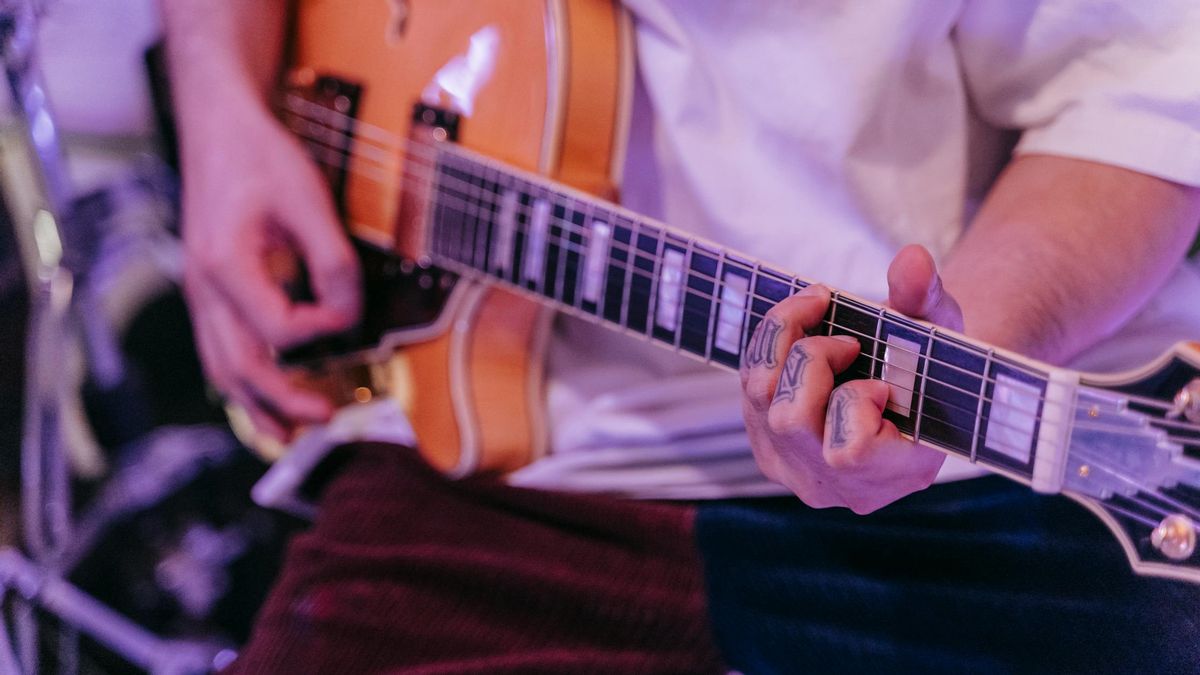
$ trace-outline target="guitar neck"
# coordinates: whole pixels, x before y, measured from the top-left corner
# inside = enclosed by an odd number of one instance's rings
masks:
[[[553,307],[644,338],[719,367],[736,370],[744,352],[755,348],[751,337],[768,309],[812,283],[567,187],[514,169],[448,144],[435,160],[427,223],[430,255],[438,264],[470,276],[485,277],[519,289]],[[962,337],[912,320],[875,303],[835,291],[828,311],[815,334],[852,336],[860,341],[861,353],[841,379],[884,379],[892,388],[886,415],[909,438],[1032,482],[1050,376],[1049,369],[1040,369]]]

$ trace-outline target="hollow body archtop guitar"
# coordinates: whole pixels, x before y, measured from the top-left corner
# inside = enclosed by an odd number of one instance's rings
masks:
[[[764,312],[810,282],[612,204],[621,166],[633,67],[630,25],[619,9],[605,0],[360,2],[351,10],[335,0],[299,1],[289,83],[279,96],[281,115],[324,169],[366,270],[369,310],[357,332],[292,352],[289,358],[308,367],[315,385],[340,392],[348,402],[386,393],[404,399],[425,456],[451,475],[516,469],[544,453],[541,365],[552,312],[567,312],[725,368],[736,369]],[[1180,345],[1142,370],[1117,376],[1092,376],[1042,364],[907,317],[837,291],[819,332],[857,337],[862,353],[843,377],[884,379],[892,391],[886,415],[907,437],[1049,493],[1065,493],[1106,522],[1138,572],[1200,581],[1195,533],[1200,513],[1200,344]]]

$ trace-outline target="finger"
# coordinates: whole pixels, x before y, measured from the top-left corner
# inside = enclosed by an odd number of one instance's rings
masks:
[[[932,256],[924,247],[917,245],[908,245],[897,254],[888,270],[889,296],[889,306],[907,315],[924,319],[951,329],[961,331],[963,326],[961,310],[952,296],[946,292]]]
[[[293,194],[280,205],[280,215],[285,228],[299,247],[309,275],[317,306],[343,322],[342,329],[350,327],[358,319],[362,300],[362,291],[360,266],[348,239],[338,221],[328,191],[316,176],[312,175],[309,180],[298,182],[292,189]]]
[[[223,260],[213,261],[205,266],[208,284],[220,291],[226,303],[234,308],[238,317],[262,342],[276,349],[282,349],[309,341],[319,336],[342,330],[346,327],[345,319],[339,313],[308,303],[298,303],[289,298],[278,280],[268,271],[265,258],[269,253],[261,240],[245,250],[229,251],[222,254]]]
[[[769,310],[759,324],[743,352],[740,370],[744,392],[755,409],[765,410],[769,404],[774,392],[787,351],[794,342],[804,337],[807,330],[818,325],[828,306],[830,295],[829,289],[821,285],[811,285],[799,293],[782,301]]]
[[[818,337],[801,339],[791,346],[780,373],[778,383],[767,414],[767,425],[772,434],[788,446],[797,447],[795,440],[807,437],[818,441],[822,436],[826,406],[833,388],[835,376],[850,366],[858,355],[860,348],[858,341],[850,336]]]
[[[206,318],[209,314],[194,313],[194,333],[198,350],[206,376],[211,384],[225,399],[241,408],[251,420],[256,433],[265,434],[280,441],[287,437],[287,428],[282,422],[260,408],[256,401],[235,385],[236,379],[228,368],[228,362],[214,333],[214,329]]]
[[[260,406],[259,402],[245,396],[240,392],[235,396],[231,396],[229,400],[240,408],[249,418],[255,434],[263,435],[280,442],[287,442],[292,436],[293,426],[280,419],[264,408]]]
[[[216,357],[222,361],[226,373],[222,376],[226,394],[241,404],[254,408],[288,425],[321,422],[327,420],[332,413],[332,405],[324,397],[296,386],[271,358],[269,350],[243,327],[229,308],[214,302],[206,305],[207,321],[215,346]]]
[[[883,419],[882,413],[887,403],[890,390],[886,382],[875,380],[854,380],[837,387],[830,396],[824,424],[823,453],[827,464],[834,469],[856,469],[866,466],[870,458],[870,450],[883,441],[896,440],[900,437],[893,424]]]
[[[227,361],[223,358],[211,324],[211,315],[207,308],[210,295],[199,289],[191,274],[185,274],[184,293],[191,319],[196,347],[206,379],[217,391],[223,394],[232,383],[227,366]]]

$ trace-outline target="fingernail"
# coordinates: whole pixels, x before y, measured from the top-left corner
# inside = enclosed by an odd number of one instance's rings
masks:
[[[858,339],[854,336],[841,334],[830,336],[837,340],[848,343],[859,343]]]
[[[830,292],[829,288],[823,284],[817,283],[816,284],[812,284],[799,291],[796,295],[800,296],[809,297],[821,296],[829,294]]]

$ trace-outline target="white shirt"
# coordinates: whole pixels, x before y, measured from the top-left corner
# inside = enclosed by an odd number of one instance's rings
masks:
[[[1062,155],[1104,162],[1191,185],[1200,185],[1200,5],[1192,0],[1141,2],[1082,0],[761,0],[755,1],[625,0],[635,16],[640,77],[622,201],[638,211],[758,257],[773,266],[868,297],[885,297],[884,272],[897,249],[909,242],[924,244],[938,257],[949,251],[1011,151]],[[533,487],[610,492],[643,497],[700,498],[784,493],[756,470],[742,424],[737,377],[577,320],[562,317],[551,350],[549,394],[552,454],[511,476],[511,483]],[[1110,369],[1141,365],[1179,339],[1200,337],[1200,270],[1188,263],[1123,331],[1079,359],[1082,367]],[[971,474],[974,467],[950,460],[942,478]]]

